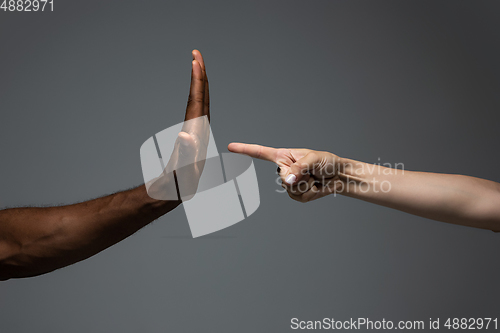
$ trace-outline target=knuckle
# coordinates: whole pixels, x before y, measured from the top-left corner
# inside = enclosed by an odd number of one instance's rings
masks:
[[[315,160],[319,159],[319,155],[318,152],[314,151],[309,153],[308,152],[308,156],[312,159]]]
[[[188,101],[188,105],[198,104],[203,102],[203,99],[201,97],[197,96],[189,96]]]
[[[193,75],[191,77],[192,81],[196,81],[203,82],[204,84],[204,79],[202,75],[202,77],[198,77]]]

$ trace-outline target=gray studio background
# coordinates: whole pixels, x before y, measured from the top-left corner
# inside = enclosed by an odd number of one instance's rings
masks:
[[[189,87],[191,50],[198,47],[205,57],[211,85],[212,127],[220,153],[232,141],[259,143],[279,147],[308,147],[368,162],[405,163],[406,169],[465,174],[499,181],[500,2],[492,1],[225,1],[83,1],[55,0],[55,12],[21,13],[0,12],[0,149],[1,153],[0,206],[70,204],[141,184],[140,145],[154,133],[182,121]],[[176,209],[124,241],[83,262],[39,277],[0,283],[0,333],[33,332],[288,332],[291,318],[310,320],[368,317],[373,320],[424,320],[453,317],[499,317],[500,234],[440,223],[344,197],[329,197],[305,205],[290,200],[286,194],[277,193],[275,165],[255,160],[261,195],[261,208],[248,219],[218,233],[192,240],[183,208]]]

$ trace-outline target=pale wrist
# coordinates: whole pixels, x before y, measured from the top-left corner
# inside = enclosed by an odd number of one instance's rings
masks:
[[[337,165],[337,176],[340,183],[337,187],[338,193],[347,195],[361,191],[366,191],[366,187],[370,187],[372,179],[367,171],[365,165],[367,164],[362,162],[346,158],[339,158]]]

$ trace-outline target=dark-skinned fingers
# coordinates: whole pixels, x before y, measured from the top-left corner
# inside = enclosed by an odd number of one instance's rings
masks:
[[[187,105],[185,117],[185,121],[193,119],[199,117],[203,116],[204,102],[205,82],[200,63],[196,60],[192,60],[192,68],[191,81],[190,92]]]
[[[195,48],[192,52],[193,60],[197,60],[200,64],[202,69],[203,74],[205,75],[206,69],[203,57],[200,51],[196,49]]]
[[[210,121],[210,105],[209,86],[208,79],[205,73],[205,88],[204,101],[204,105],[203,114],[207,116],[209,123]]]
[[[200,64],[202,69],[202,73],[204,77],[205,82],[204,93],[204,103],[203,114],[204,116],[205,114],[210,122],[210,103],[209,90],[209,86],[206,68],[203,57],[200,51],[198,50],[193,50],[193,59],[198,61]]]

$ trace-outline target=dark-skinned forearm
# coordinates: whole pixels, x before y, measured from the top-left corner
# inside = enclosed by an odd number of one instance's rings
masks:
[[[124,239],[151,222],[178,206],[181,201],[161,201],[150,198],[147,193],[144,185],[136,188],[81,203],[66,206],[41,208],[22,208],[8,209],[0,212],[0,279],[34,276],[49,272],[85,259]]]

